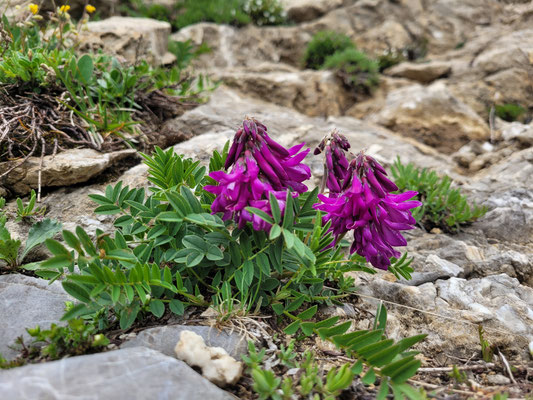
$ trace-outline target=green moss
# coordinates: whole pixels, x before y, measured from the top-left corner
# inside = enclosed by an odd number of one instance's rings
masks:
[[[327,58],[331,56],[337,52],[341,52],[348,49],[355,49],[355,45],[348,36],[331,31],[321,31],[314,35],[307,47],[304,56],[304,64],[306,68],[314,69],[318,69],[322,68]]]

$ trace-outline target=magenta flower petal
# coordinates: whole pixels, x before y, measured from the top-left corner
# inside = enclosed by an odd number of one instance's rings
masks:
[[[291,195],[295,196],[308,190],[302,182],[310,178],[310,168],[302,163],[310,149],[302,150],[303,144],[295,146],[288,150],[276,142],[268,135],[266,126],[254,119],[247,118],[237,132],[228,154],[225,165],[225,169],[232,167],[230,172],[218,171],[211,172],[209,176],[218,182],[218,186],[212,185],[205,186],[205,190],[216,195],[211,207],[212,213],[223,212],[223,220],[234,219],[238,227],[243,228],[248,222],[252,223],[253,229],[269,231],[271,226],[259,217],[246,211],[246,207],[250,206],[258,208],[271,215],[269,196],[272,192],[278,201],[279,208],[283,214],[285,207],[285,201],[288,191],[295,191]]]
[[[344,145],[338,139],[332,152],[324,144],[326,153],[327,185],[330,191],[329,197],[322,194],[318,196],[321,203],[315,204],[314,208],[325,212],[324,222],[331,221],[331,231],[338,240],[349,231],[353,231],[354,241],[350,249],[351,254],[355,252],[366,259],[370,263],[377,268],[386,270],[390,265],[390,258],[401,256],[394,246],[403,246],[407,244],[405,238],[401,235],[401,231],[414,228],[415,221],[411,214],[410,210],[421,205],[419,201],[409,200],[418,194],[412,191],[399,194],[392,194],[397,188],[395,184],[386,178],[386,171],[374,159],[361,153],[350,164],[350,170],[345,178],[334,167],[340,163],[334,160],[335,152],[342,151]],[[339,190],[338,181],[342,179],[350,184],[343,183],[344,187]]]

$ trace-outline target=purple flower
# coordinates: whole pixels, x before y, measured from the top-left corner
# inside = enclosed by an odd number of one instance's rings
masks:
[[[217,186],[210,185],[203,188],[208,191],[217,195],[211,207],[213,213],[223,212],[223,220],[234,219],[237,223],[239,228],[243,228],[247,222],[251,222],[254,229],[269,231],[272,226],[260,218],[248,212],[245,207],[256,207],[271,215],[269,197],[271,192],[278,201],[281,212],[284,213],[287,191],[293,192],[293,197],[308,190],[302,182],[310,178],[310,168],[301,162],[310,150],[301,151],[303,144],[286,149],[268,136],[266,126],[254,119],[246,119],[241,128],[237,131],[225,164],[226,169],[233,166],[229,173],[218,171],[212,172],[209,176],[218,182]]]
[[[307,191],[307,187],[302,182],[310,178],[311,174],[309,167],[301,162],[311,149],[300,151],[304,145],[303,143],[286,150],[283,146],[276,142],[268,135],[266,126],[254,119],[247,118],[243,122],[243,126],[237,131],[232,145],[229,150],[227,159],[225,165],[225,169],[231,167],[244,153],[247,150],[251,151],[253,158],[257,161],[262,179],[269,182],[275,190],[279,191],[289,189],[301,193]]]
[[[345,155],[345,151],[349,151],[350,145],[345,137],[334,130],[330,135],[326,136],[315,150],[313,154],[317,155],[324,151],[325,155],[324,182],[329,191],[330,197],[337,197],[342,191],[346,189],[350,182],[350,172],[349,163]]]
[[[402,254],[393,248],[407,244],[400,231],[413,229],[416,222],[411,214],[410,209],[420,206],[421,202],[414,200],[408,201],[418,193],[411,191],[400,194],[389,193],[398,189],[396,185],[387,178],[385,170],[371,157],[360,153],[350,164],[350,186],[338,196],[332,196],[318,195],[323,204],[315,204],[316,209],[326,212],[325,222],[331,220],[331,230],[337,241],[349,231],[353,230],[354,240],[350,249],[350,253],[356,253],[363,257],[375,267],[386,270],[390,265],[390,257],[398,258]]]

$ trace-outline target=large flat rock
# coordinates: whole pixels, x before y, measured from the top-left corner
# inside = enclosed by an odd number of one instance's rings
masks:
[[[23,163],[19,165],[8,174],[3,182],[4,186],[17,194],[24,194],[29,193],[31,189],[37,189],[39,182],[39,170],[41,170],[41,181],[40,183],[42,187],[50,187],[67,186],[85,182],[96,176],[115,163],[127,157],[133,156],[137,151],[129,149],[108,153],[101,153],[92,149],[69,149],[54,156],[50,155],[43,158],[42,167],[40,157],[31,157]],[[12,167],[14,163],[19,163],[19,161],[8,161],[0,164],[0,172],[5,171]]]
[[[120,56],[129,63],[134,64],[141,60],[145,60],[154,65],[169,64],[175,61],[176,57],[167,51],[168,45],[168,39],[171,32],[171,26],[168,22],[147,18],[138,18],[114,16],[107,19],[87,23],[87,27],[80,36],[82,50],[92,50],[104,48],[104,52]]]
[[[47,329],[51,323],[58,323],[64,312],[66,301],[73,301],[73,298],[68,295],[57,281],[50,285],[47,281],[18,274],[0,276],[0,354],[7,359],[14,358],[18,353],[7,346],[12,346],[17,337],[22,336],[26,339],[30,338],[26,332],[25,328],[33,328],[37,325]]]
[[[206,380],[183,362],[147,348],[137,347],[97,354],[74,357],[47,363],[30,365],[0,372],[0,391],[2,399],[19,400],[52,399],[57,400],[106,400],[110,399],[163,400],[219,400],[234,399],[235,397]]]

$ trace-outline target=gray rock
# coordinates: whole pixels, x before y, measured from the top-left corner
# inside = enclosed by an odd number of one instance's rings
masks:
[[[354,104],[355,98],[336,77],[332,71],[316,71],[310,70],[300,71],[288,66],[283,67],[278,64],[263,64],[254,68],[250,67],[225,70],[214,74],[214,79],[221,80],[230,87],[235,88],[248,96],[252,96],[285,107],[290,107],[306,115],[326,117],[330,115],[341,115]]]
[[[423,264],[422,262],[422,268],[417,268],[412,274],[412,279],[406,282],[410,285],[418,286],[428,282],[433,282],[439,279],[444,279],[452,277],[455,277],[464,272],[463,268],[449,261],[443,259],[434,254],[430,254],[427,258]]]
[[[533,51],[533,29],[522,30],[514,31],[506,35],[502,35],[488,46],[477,56],[473,64],[474,67],[479,68],[488,73],[493,73],[517,66],[522,65],[527,61],[527,54]]]
[[[515,140],[524,145],[528,145],[529,146],[533,145],[533,124],[526,125],[518,122],[506,123],[503,122],[503,126],[501,130],[502,138],[506,141],[511,141]]]
[[[288,17],[295,22],[301,22],[310,21],[319,17],[336,8],[342,6],[344,0],[283,0],[282,3],[285,7]]]
[[[528,148],[515,153],[499,162],[481,171],[472,178],[465,187],[471,194],[472,199],[489,207],[489,213],[476,225],[489,237],[507,242],[522,243],[533,243],[533,191],[533,148]]]
[[[192,64],[196,67],[202,68],[221,69],[235,67],[255,66],[265,62],[277,63],[281,62],[296,66],[300,66],[306,43],[311,39],[311,35],[298,27],[279,26],[269,27],[258,27],[251,25],[240,29],[233,27],[212,23],[200,23],[185,27],[172,35],[170,39],[180,41],[191,40],[193,44],[198,45],[205,43],[210,47],[211,52],[199,56]]]
[[[386,70],[385,74],[392,76],[401,77],[417,81],[421,83],[429,83],[437,79],[450,74],[451,70],[451,66],[449,62],[434,61],[424,63],[420,63],[404,62]]]
[[[486,376],[486,380],[489,384],[494,385],[507,385],[511,383],[511,382],[509,378],[501,374],[496,374],[494,375],[488,375]]]
[[[5,399],[29,400],[38,399],[76,400],[115,399],[136,399],[141,400],[164,399],[203,400],[234,399],[234,396],[217,387],[202,377],[183,362],[147,348],[137,347],[97,354],[74,357],[46,363],[30,365],[0,372],[0,391]]]
[[[438,280],[434,283],[425,283],[419,286],[411,286],[396,282],[391,282],[388,275],[379,274],[371,276],[354,275],[356,283],[363,295],[398,304],[398,306],[386,304],[390,321],[387,332],[395,339],[426,332],[428,336],[421,345],[424,351],[441,352],[457,356],[471,356],[472,352],[479,352],[478,324],[482,325],[490,342],[499,346],[503,350],[525,354],[528,344],[533,338],[533,288],[521,285],[518,280],[502,274],[468,280],[454,277],[444,280]],[[380,301],[365,297],[361,297],[359,308],[374,310]]]
[[[72,149],[61,152],[54,156],[45,156],[43,160],[41,175],[41,187],[50,187],[67,186],[85,182],[94,177],[115,163],[127,157],[135,155],[136,151],[132,149],[123,150],[109,153],[100,153],[91,149]],[[29,193],[31,189],[37,189],[39,181],[40,157],[30,157],[27,161],[11,171],[5,179],[4,185],[13,192],[17,194],[24,194]],[[13,162],[0,163],[0,172],[11,168]]]
[[[168,45],[168,39],[171,32],[171,25],[167,22],[146,18],[119,17],[115,16],[101,21],[89,22],[86,29],[80,34],[81,50],[91,50],[102,49],[107,53],[114,54],[122,57],[129,63],[133,64],[142,59],[154,65],[169,64],[175,61],[175,56],[167,51]]]
[[[25,328],[33,328],[37,325],[47,329],[51,323],[58,323],[64,312],[65,302],[74,300],[64,292],[60,283],[56,282],[50,285],[47,281],[18,274],[0,276],[0,322],[0,353],[7,359],[14,358],[18,353],[10,348],[17,337],[23,336],[25,340],[29,338]]]
[[[368,119],[390,129],[401,132],[406,135],[413,137],[448,154],[457,150],[470,140],[482,140],[489,137],[489,130],[487,124],[471,108],[454,97],[443,82],[439,81],[425,87],[418,84],[392,91],[388,94],[385,105],[379,113],[372,116]]]
[[[174,349],[180,338],[181,332],[188,330],[202,336],[207,346],[214,347],[221,347],[227,351],[230,355],[240,361],[241,355],[247,353],[247,341],[242,337],[235,333],[230,333],[206,326],[182,325],[171,325],[147,329],[140,332],[132,339],[128,340],[121,345],[121,348],[139,347],[140,346],[156,350],[166,355],[171,356],[175,355]]]

